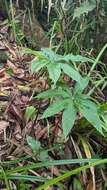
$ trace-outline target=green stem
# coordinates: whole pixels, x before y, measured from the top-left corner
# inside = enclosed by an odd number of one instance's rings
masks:
[[[89,78],[92,72],[96,66],[102,55],[107,47],[107,43],[106,43],[103,48],[102,48],[100,52],[95,60],[95,61],[90,70],[88,74],[88,76]]]
[[[5,172],[4,170],[0,165],[0,167],[2,171],[3,176],[7,190],[11,190],[11,188],[8,180]]]

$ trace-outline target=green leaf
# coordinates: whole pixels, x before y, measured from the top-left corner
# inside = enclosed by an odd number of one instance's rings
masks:
[[[8,68],[7,67],[6,72],[9,76],[13,76],[14,74],[14,72],[12,68]]]
[[[67,100],[61,100],[54,103],[47,108],[44,113],[42,117],[42,119],[45,118],[52,116],[56,114],[66,108],[69,102],[69,99],[65,99]]]
[[[55,85],[58,80],[60,76],[61,72],[60,66],[61,65],[52,63],[48,65],[47,66],[49,74],[49,76],[52,80],[54,83]]]
[[[42,48],[41,50],[43,55],[52,62],[55,62],[58,58],[60,55],[56,54],[51,48]]]
[[[102,134],[103,134],[102,131],[103,125],[102,121],[101,121],[99,116],[98,111],[97,105],[93,102],[89,100],[82,99],[79,106],[80,111],[89,122]]]
[[[39,156],[41,161],[45,161],[49,159],[48,151],[46,150],[42,150],[41,149],[40,154]]]
[[[17,180],[31,181],[33,182],[34,181],[41,182],[45,182],[47,179],[43,177],[39,176],[41,177],[37,176],[33,175],[35,176],[32,175],[28,175],[24,174],[26,175],[22,174],[16,174],[8,176],[8,179]],[[28,184],[25,185],[27,185],[27,189],[29,189],[28,186]],[[25,188],[24,187],[24,189],[25,189]]]
[[[65,137],[65,139],[71,130],[74,124],[77,114],[77,112],[72,102],[71,104],[70,102],[70,106],[69,104],[68,106],[64,111],[62,117],[62,122],[63,132]]]
[[[91,1],[87,0],[85,1],[82,3],[81,3],[80,7],[78,7],[74,10],[74,14],[73,19],[77,18],[76,17],[80,18],[81,15],[85,13],[87,14],[87,13],[91,11],[96,7],[96,3],[95,0],[94,1],[92,0]]]
[[[81,84],[83,85],[81,85],[78,83],[76,83],[74,90],[74,94],[79,93],[77,94],[81,94],[83,91],[87,86],[89,82],[89,78],[85,77],[87,78],[82,78],[81,80]]]
[[[32,73],[37,72],[42,68],[45,66],[47,65],[45,64],[49,63],[45,60],[41,60],[37,59],[38,60],[33,60],[31,63],[31,69]]]
[[[101,112],[107,111],[107,101],[105,102],[101,104],[100,103],[99,110],[99,111],[103,111]]]
[[[27,107],[25,112],[25,116],[29,121],[30,117],[31,119],[32,117],[36,111],[36,108],[33,106],[29,106],[30,107]]]
[[[85,170],[91,168],[89,167],[94,167],[98,165],[106,164],[107,163],[107,159],[100,159],[100,160],[90,163],[89,163],[86,165],[78,167],[75,169],[71,169],[70,171],[66,171],[64,174],[50,180],[49,180],[42,185],[35,189],[33,190],[44,190],[53,185],[58,184],[58,182],[62,181],[68,178],[69,177],[76,175]]]
[[[77,71],[69,65],[67,64],[60,64],[62,69],[65,74],[66,74],[74,80],[80,83],[82,78],[78,71]]]
[[[9,183],[7,175],[1,165],[0,168],[1,173],[2,172],[4,183],[5,181],[6,188],[7,190],[11,190],[10,183]]]
[[[22,52],[26,54],[31,54],[39,58],[40,59],[45,59],[46,58],[42,52],[43,51],[35,51],[31,49],[27,48],[23,48]]]
[[[64,73],[66,74],[74,80],[78,82],[81,88],[81,89],[85,89],[84,88],[87,83],[86,84],[86,79],[82,78],[82,77],[78,71],[77,71],[69,65],[67,64],[60,63],[60,65]]]
[[[69,94],[65,91],[60,88],[56,89],[50,89],[45,91],[38,94],[35,98],[41,99],[48,98],[52,98],[56,96],[60,96],[64,98],[69,98]]]
[[[79,179],[74,178],[73,185],[73,189],[76,190],[83,190],[83,188]]]
[[[40,142],[29,136],[27,136],[27,142],[29,146],[30,146],[34,153],[35,152],[36,153],[40,150],[41,146]]]
[[[94,159],[96,158],[90,159],[84,158],[86,159],[72,159],[66,160],[68,159],[64,160],[56,160],[43,162],[33,163],[28,164],[23,166],[24,167],[20,166],[16,167],[11,169],[12,170],[8,170],[5,172],[9,175],[20,172],[24,172],[31,169],[34,169],[46,167],[57,166],[63,165],[74,164],[72,165],[77,164],[82,164],[89,163],[93,163],[97,161],[99,161],[99,159]],[[107,163],[107,158],[106,161]]]
[[[67,54],[69,55],[62,56],[64,57],[61,59],[67,62],[71,61],[72,62],[92,62],[93,64],[94,60],[91,59],[80,55]]]

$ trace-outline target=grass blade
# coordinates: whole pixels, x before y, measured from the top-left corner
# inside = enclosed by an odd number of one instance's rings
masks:
[[[82,166],[76,169],[69,171],[62,175],[51,180],[50,180],[43,185],[42,185],[38,188],[34,189],[37,190],[43,190],[47,188],[52,185],[54,185],[63,180],[73,175],[80,173],[80,172],[89,168],[92,167],[102,164],[107,163],[107,159],[102,159],[100,160],[99,160],[95,162],[88,164],[84,166]]]
[[[94,162],[100,160],[98,159],[73,159],[69,160],[60,160],[43,162],[35,163],[27,165],[22,167],[22,166],[17,167],[17,168],[9,170],[6,171],[7,174],[11,174],[19,172],[26,171],[32,169],[34,169],[44,167],[48,167],[61,165],[72,164],[76,164],[89,163]]]

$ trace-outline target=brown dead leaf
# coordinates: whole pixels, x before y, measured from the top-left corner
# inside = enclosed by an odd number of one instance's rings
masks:
[[[9,60],[7,60],[7,62],[6,66],[7,66],[12,69],[13,69],[14,73],[17,69],[18,68],[14,65],[16,64],[14,64]]]
[[[0,78],[4,76],[5,68],[1,68],[3,69],[0,69]]]
[[[14,75],[15,73],[19,78],[23,78],[24,76],[24,70],[20,68],[16,68],[18,69],[14,71]]]
[[[18,65],[13,63],[9,60],[7,60],[7,62],[6,66],[12,69],[14,74],[18,76],[19,78],[23,78],[24,76],[24,71],[21,67],[20,69]]]
[[[51,171],[52,175],[58,176],[62,175],[61,174],[58,169],[58,168],[54,166],[54,167],[48,169]]]
[[[18,122],[16,121],[15,131],[14,134],[17,141],[18,139],[18,141],[22,139],[21,130],[21,128]]]
[[[46,126],[45,128],[37,131],[37,133],[35,130],[35,135],[37,139],[38,140],[42,138],[46,138],[46,137],[48,134],[48,128]]]
[[[5,36],[8,32],[9,27],[10,26],[7,25],[3,26],[0,30],[0,34],[1,32],[4,36],[5,33]]]
[[[91,180],[89,180],[89,182],[87,186],[86,190],[93,190],[93,181]]]
[[[23,120],[23,115],[21,110],[19,106],[16,107],[16,106],[12,104],[12,106],[11,104],[12,110],[14,114],[15,115],[17,116],[15,117],[21,118],[19,119]]]
[[[12,55],[13,59],[17,60],[17,56],[15,52],[10,46],[11,45],[6,42],[4,42],[5,47],[7,48],[11,55]]]
[[[5,73],[1,76],[0,77],[0,84],[3,84],[4,82],[9,80],[10,78],[11,77],[7,74]]]
[[[0,123],[0,132],[1,132],[7,128],[9,126],[9,122],[5,121],[6,120],[1,120]]]

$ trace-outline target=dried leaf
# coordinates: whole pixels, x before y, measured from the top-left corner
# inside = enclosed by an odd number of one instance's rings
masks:
[[[9,122],[2,120],[0,122],[0,132],[4,130],[9,126]]]

